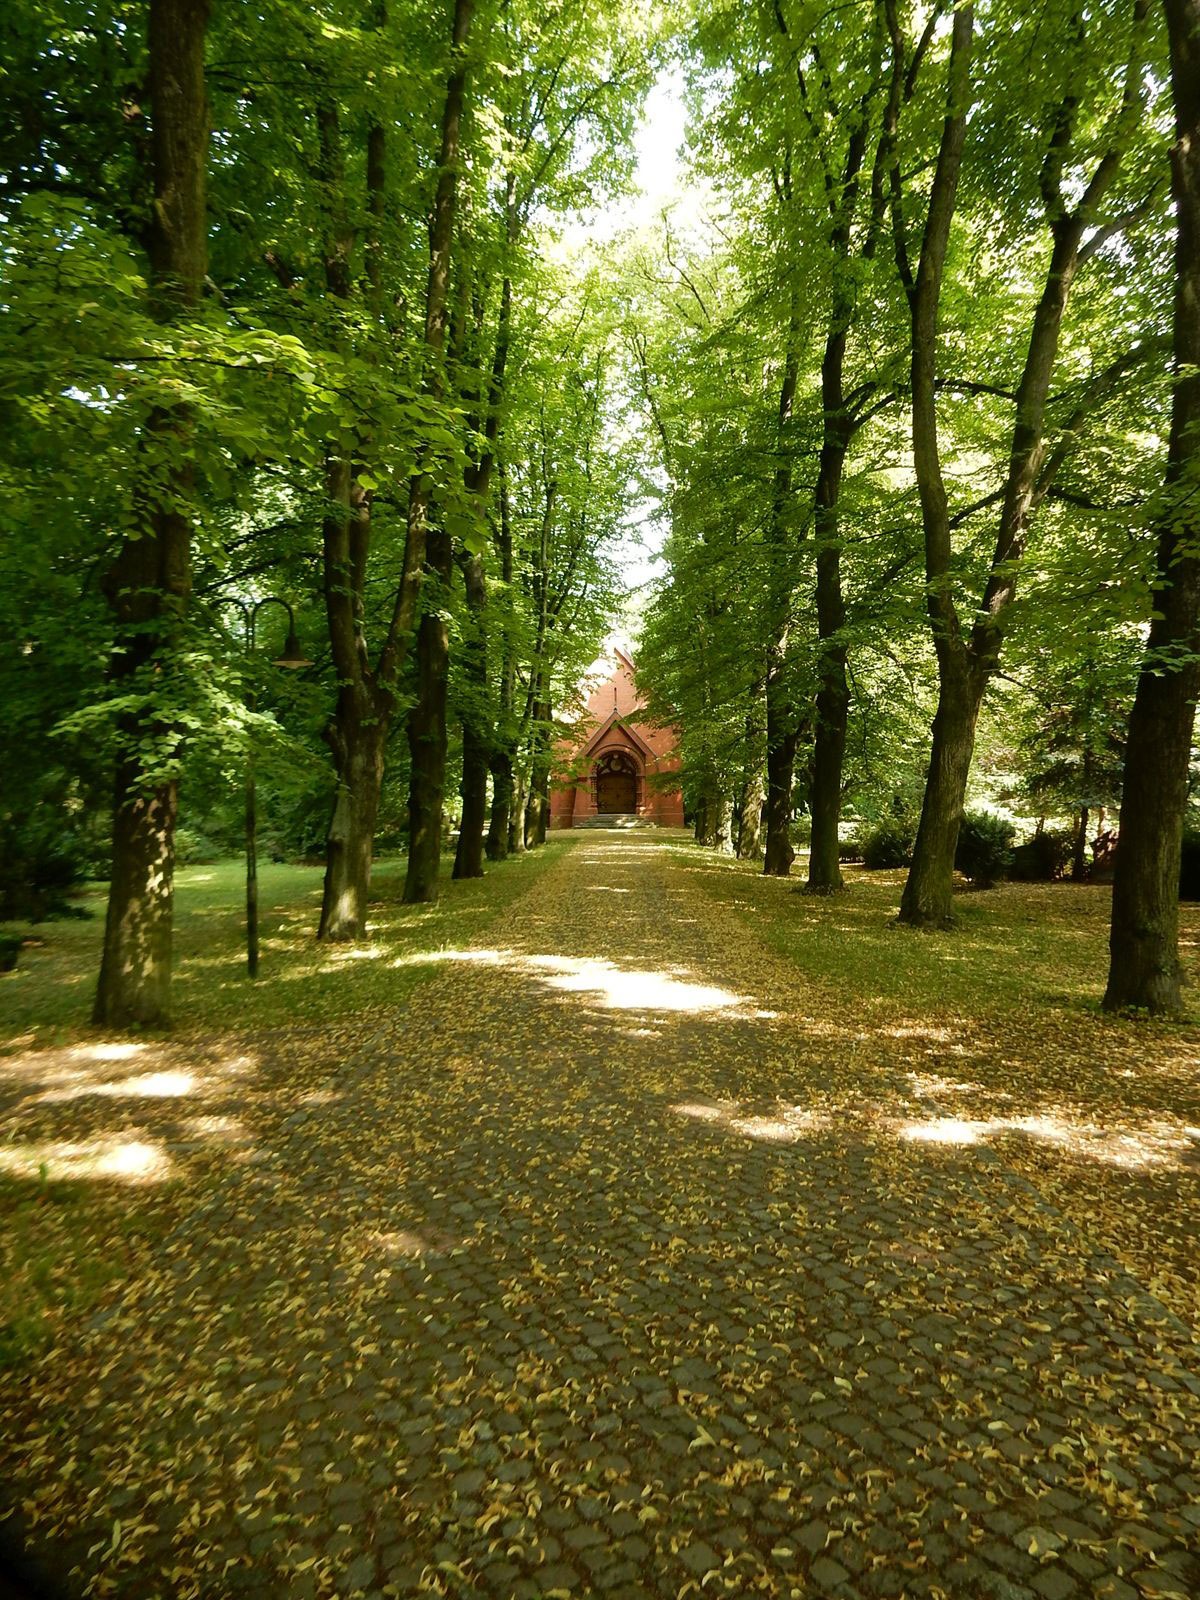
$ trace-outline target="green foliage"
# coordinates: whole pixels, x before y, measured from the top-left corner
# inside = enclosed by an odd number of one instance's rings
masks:
[[[955,867],[978,889],[990,888],[1007,876],[1012,865],[1015,828],[1011,821],[986,811],[967,811],[961,820],[955,857]]]
[[[851,841],[852,855],[847,859],[858,859],[870,870],[894,869],[907,866],[911,860],[916,834],[916,823],[912,817],[896,816],[860,830]]]
[[[1013,847],[1008,875],[1012,880],[1020,882],[1048,882],[1061,879],[1072,856],[1073,842],[1070,834],[1061,830],[1042,829],[1029,839]]]
[[[1186,901],[1200,901],[1200,828],[1194,824],[1186,828],[1182,841],[1179,897]]]
[[[63,828],[61,818],[47,808],[0,818],[0,921],[39,922],[48,918],[82,914],[70,898],[86,879],[89,864],[79,836]]]
[[[354,604],[354,658],[373,664],[387,636],[406,542],[409,487],[418,468],[455,555],[451,572],[424,590],[450,631],[448,794],[456,793],[464,718],[528,778],[623,602],[615,551],[640,518],[663,538],[660,576],[640,598],[638,662],[651,712],[681,728],[685,796],[756,788],[766,761],[766,680],[799,733],[794,801],[808,805],[816,688],[831,639],[818,637],[817,570],[837,554],[850,705],[842,786],[845,810],[894,865],[924,784],[936,685],[908,420],[909,307],[896,262],[913,249],[944,112],[947,30],[936,26],[904,89],[897,206],[882,183],[890,42],[877,1],[654,5],[642,0],[480,6],[471,35],[444,357],[431,362],[424,314],[450,17],[446,5],[214,7],[208,44],[209,285],[200,305],[168,324],[155,313],[146,238],[152,191],[145,8],[120,0],[20,0],[0,39],[14,113],[0,133],[0,681],[6,817],[47,810],[66,856],[102,870],[112,760],[133,753],[147,779],[179,778],[185,860],[239,848],[244,769],[256,765],[263,853],[292,861],[318,855],[334,791],[327,732],[344,685],[330,655],[323,549],[330,518],[328,463],[351,462],[362,582]],[[1139,34],[1130,0],[997,2],[978,9],[970,130],[941,306],[939,419],[956,549],[948,581],[964,620],[974,615],[994,546],[997,484],[1011,455],[1012,404],[1047,250],[1046,181],[1060,106],[1072,107],[1062,192],[1075,193],[1115,128],[1123,159],[1073,289],[1046,414],[1053,473],[1034,496],[1018,593],[1005,622],[1003,669],[984,705],[974,800],[1048,820],[1119,804],[1123,732],[1150,602],[1147,505],[1160,476],[1171,377],[1154,344],[1167,329],[1166,66],[1157,7]],[[146,623],[118,630],[103,594],[115,552],[167,488],[193,527],[192,596],[139,673],[112,674]],[[667,60],[687,83],[691,199],[639,230],[601,244],[585,225],[629,190],[639,105]],[[843,329],[842,413],[849,434],[836,522],[820,529],[816,484],[829,415],[823,361],[831,327]],[[294,606],[310,667],[297,679],[272,668],[278,612],[247,661],[234,607],[270,593]],[[406,836],[410,674],[396,685],[379,833],[395,845]],[[1119,109],[1121,75],[1128,58],[1145,62],[1134,112]],[[857,190],[842,180],[855,147],[863,152]],[[900,29],[924,25],[901,5]]]

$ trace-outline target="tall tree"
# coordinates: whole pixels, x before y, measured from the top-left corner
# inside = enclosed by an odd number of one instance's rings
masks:
[[[338,696],[328,735],[339,786],[329,830],[325,881],[318,935],[327,940],[359,939],[365,928],[375,825],[386,750],[399,684],[418,622],[418,601],[426,557],[427,523],[434,486],[429,454],[420,459],[410,481],[404,546],[390,619],[375,664],[370,663],[363,637],[361,603],[365,556],[361,538],[365,488],[355,485],[352,458],[347,451],[331,463],[328,490],[331,510],[325,525],[324,592],[334,664],[338,675]],[[460,157],[460,141],[469,67],[466,45],[474,11],[474,0],[453,0],[450,35],[450,60],[442,108],[437,180],[430,220],[424,323],[424,395],[435,403],[445,394],[443,368]]]
[[[136,524],[125,538],[104,582],[117,630],[111,672],[114,682],[136,705],[120,717],[113,801],[113,855],[102,959],[93,1012],[95,1022],[111,1026],[162,1026],[169,1022],[176,822],[178,810],[177,729],[155,711],[154,679],[169,672],[191,586],[192,495],[195,478],[188,447],[194,419],[187,401],[155,405],[147,420],[139,448]],[[150,151],[153,198],[147,225],[150,292],[155,313],[167,324],[186,316],[200,305],[207,264],[206,176],[208,125],[204,54],[209,9],[203,0],[149,0],[148,85],[152,117]]]
[[[620,27],[621,15],[614,7],[569,0],[557,13],[535,16],[514,5],[503,8],[497,42],[505,57],[494,99],[503,134],[501,178],[494,188],[495,276],[500,277],[490,369],[476,359],[473,392],[463,396],[471,441],[464,490],[475,537],[468,543],[452,539],[444,559],[461,567],[470,614],[465,665],[473,671],[472,691],[464,697],[462,787],[464,813],[454,875],[478,875],[482,870],[482,816],[490,739],[486,725],[486,578],[482,532],[496,457],[500,447],[513,334],[514,295],[529,287],[518,282],[522,248],[538,206],[572,204],[581,178],[598,199],[624,180],[631,105],[644,83],[647,56],[642,43]],[[420,672],[414,719],[421,731],[412,745],[413,771],[409,870],[404,893],[407,900],[436,898],[444,796],[436,775],[445,763],[449,670],[436,619],[423,624],[417,652],[429,667]],[[482,307],[488,285],[481,281],[475,288]]]
[[[899,142],[895,148],[891,176],[895,254],[910,305],[913,459],[922,509],[929,622],[938,665],[939,691],[927,782],[913,859],[901,900],[900,920],[916,926],[945,926],[951,921],[955,853],[983,695],[997,667],[1033,520],[1062,463],[1063,452],[1050,447],[1047,411],[1071,291],[1080,268],[1124,223],[1101,211],[1141,120],[1144,107],[1145,25],[1150,0],[1133,0],[1117,106],[1083,137],[1081,124],[1097,114],[1084,91],[1100,99],[1107,88],[1079,82],[1087,74],[1073,62],[1044,131],[1039,187],[1049,248],[1016,392],[1007,467],[998,493],[999,523],[984,587],[969,626],[964,624],[955,597],[954,521],[949,506],[938,434],[939,322],[945,265],[956,206],[968,115],[975,97],[970,62],[975,12],[969,3],[955,10],[948,79],[948,105],[915,275],[909,266]],[[906,43],[895,0],[888,1],[896,71],[904,70]],[[1084,13],[1075,10],[1070,19],[1080,60],[1087,61]],[[1094,33],[1109,26],[1104,18],[1092,20]]]
[[[1182,1009],[1181,972],[1178,950],[1178,896],[1181,843],[1197,699],[1200,694],[1200,239],[1200,0],[1165,0],[1176,136],[1171,151],[1172,192],[1175,204],[1174,387],[1165,484],[1153,511],[1158,534],[1153,616],[1128,733],[1110,941],[1111,958],[1104,1003],[1107,1010],[1138,1006],[1156,1014],[1176,1014]]]
[[[821,443],[813,500],[818,683],[810,790],[811,831],[807,891],[823,895],[841,889],[839,837],[849,705],[847,616],[842,577],[840,518],[846,460],[855,434],[868,418],[879,375],[871,373],[848,393],[847,370],[850,339],[863,308],[865,268],[873,261],[884,219],[887,170],[895,112],[901,92],[900,73],[893,63],[887,114],[877,138],[867,225],[856,234],[872,137],[874,106],[883,83],[885,22],[884,0],[875,0],[861,90],[844,106],[840,92],[825,94],[824,118],[819,119],[803,63],[795,63],[795,74],[821,176],[827,218],[825,227],[829,282],[825,341],[820,370]]]

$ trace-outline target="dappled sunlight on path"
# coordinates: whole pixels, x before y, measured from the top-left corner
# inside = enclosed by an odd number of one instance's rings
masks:
[[[658,970],[630,969],[608,960],[547,955],[524,955],[511,950],[450,950],[397,959],[396,966],[462,962],[500,967],[513,975],[530,975],[552,990],[593,996],[602,1008],[668,1012],[737,1011],[751,1004],[746,998],[719,987],[692,981],[686,969]],[[765,1017],[772,1013],[752,1010],[752,1014]]]
[[[253,1158],[213,1164],[164,1249],[31,1378],[5,1458],[34,1547],[59,1551],[98,1592],[143,1593],[180,1569],[179,1594],[398,1595],[840,1596],[850,1600],[1078,1600],[1200,1593],[1196,1562],[1200,1394],[1190,1333],[1128,1260],[1073,1219],[1013,1142],[1136,1180],[1186,1172],[1192,1124],[1123,1099],[1127,1124],[1027,1078],[1020,1044],[885,994],[887,973],[845,995],[755,933],[773,887],[659,836],[575,841],[494,931],[404,955],[372,942],[406,998],[341,1040],[323,1085],[307,1077],[289,1093],[286,1040],[223,1074],[220,1051],[186,1066],[155,1045],[125,1061],[49,1059],[21,1085],[29,1117],[63,1116],[72,1106],[169,1108],[246,1091]]]

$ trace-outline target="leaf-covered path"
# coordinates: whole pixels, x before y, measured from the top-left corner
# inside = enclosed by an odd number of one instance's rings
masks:
[[[1200,1389],[1188,1330],[997,1149],[911,1136],[944,1113],[893,1054],[862,1046],[706,877],[703,857],[658,836],[594,834],[578,837],[486,939],[441,953],[406,1007],[369,1023],[349,1059],[328,1061],[329,1083],[263,1131],[254,1159],[218,1168],[153,1264],[123,1285],[67,1351],[52,1351],[26,1378],[3,1459],[35,1553],[72,1578],[66,1590],[129,1595],[620,1595],[938,1596],[1018,1600],[1200,1593]],[[287,1083],[286,1039],[271,1070]]]

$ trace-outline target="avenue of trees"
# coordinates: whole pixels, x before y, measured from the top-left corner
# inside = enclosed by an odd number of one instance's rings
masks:
[[[374,851],[402,844],[409,902],[544,839],[554,726],[622,601],[615,553],[631,516],[655,506],[666,565],[645,606],[639,664],[652,707],[681,728],[686,792],[700,838],[790,873],[798,809],[812,830],[806,889],[837,893],[847,822],[913,828],[900,920],[923,929],[950,926],[956,854],[980,762],[1000,769],[1025,814],[1072,819],[1075,871],[1100,813],[1121,809],[1107,1006],[1179,1011],[1178,884],[1200,676],[1197,480],[1200,464],[1200,0],[556,0],[326,0],[243,6],[205,0],[17,0],[0,23],[9,112],[0,136],[0,600],[4,693],[1,915],[20,916],[86,869],[111,883],[94,1020],[119,1027],[169,1021],[173,869],[190,851],[238,847],[244,773],[255,764],[264,838],[282,853],[324,856],[320,939],[363,937]],[[689,181],[704,206],[616,236],[581,225],[630,190],[635,129],[649,86],[666,71],[686,84]],[[294,674],[272,664],[287,642],[307,664]],[[453,864],[441,858],[450,820],[460,822]]]
[[[69,876],[73,851],[112,876],[94,1019],[120,1027],[169,1019],[173,866],[200,833],[236,850],[242,772],[255,760],[263,828],[287,852],[324,850],[326,869],[319,938],[361,938],[376,837],[408,841],[407,900],[436,898],[448,806],[465,815],[454,875],[475,877],[493,859],[544,837],[551,709],[596,653],[617,599],[611,549],[622,519],[625,461],[604,443],[615,407],[617,338],[602,270],[561,238],[567,222],[628,183],[633,122],[652,75],[653,17],[623,4],[458,1],[431,9],[394,0],[249,8],[182,0],[22,0],[0,27],[10,106],[0,159],[3,213],[4,625],[8,703],[4,823],[11,876]],[[286,607],[257,604],[270,595],[292,608],[307,669],[294,680],[271,666],[289,631]],[[257,651],[244,649],[251,606]]]
[[[1108,1005],[1178,1010],[1177,899],[1196,695],[1196,340],[1200,335],[1196,4],[1131,0],[907,4],[874,0],[846,7],[770,1],[699,7],[696,47],[687,56],[696,170],[710,185],[709,216],[646,244],[630,283],[636,310],[630,341],[661,458],[669,575],[650,605],[642,653],[644,676],[681,723],[697,836],[789,874],[797,803],[812,829],[806,889],[837,892],[847,812],[878,823],[914,818],[900,920],[920,928],[950,926],[956,854],[985,702],[991,753],[1007,745],[1026,814],[1075,817],[1077,871],[1090,816],[1121,803]]]

